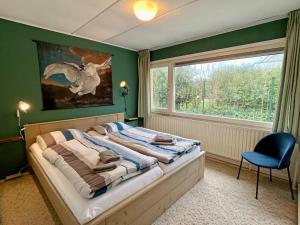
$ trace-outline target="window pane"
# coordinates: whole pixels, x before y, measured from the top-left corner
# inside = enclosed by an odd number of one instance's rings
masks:
[[[152,68],[150,73],[151,75],[152,97],[151,101],[152,105],[152,108],[167,108],[167,102],[168,94],[167,96],[168,78],[168,67],[161,67],[157,68]]]
[[[283,54],[278,54],[259,56],[214,62],[180,66],[176,67],[174,72],[175,76],[175,110],[181,112],[186,112],[220,116],[232,118],[246,119],[258,121],[273,121],[278,95],[283,57]]]

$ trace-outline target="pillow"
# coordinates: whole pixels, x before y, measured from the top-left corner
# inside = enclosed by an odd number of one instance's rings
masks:
[[[96,125],[92,127],[96,132],[102,135],[106,135],[107,133],[106,128],[101,125]]]
[[[102,135],[94,130],[88,132],[86,133],[93,137],[98,138],[104,139],[108,139],[108,136],[106,136]]]
[[[106,130],[108,133],[112,133],[121,131],[132,127],[122,122],[112,122],[110,123],[105,123],[100,125],[103,126]]]
[[[76,129],[68,129],[60,131],[55,131],[36,136],[36,141],[39,145],[42,150],[44,150],[47,148],[57,144],[77,138],[81,138],[83,137],[83,133],[80,130]]]

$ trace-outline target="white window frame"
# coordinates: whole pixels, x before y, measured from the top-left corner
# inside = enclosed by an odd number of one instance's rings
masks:
[[[160,109],[152,108],[152,102],[151,105],[151,113],[154,113],[168,115],[178,117],[215,122],[245,126],[250,127],[263,128],[272,129],[272,122],[268,122],[248,120],[245,119],[231,118],[201,114],[178,112],[175,111],[175,103],[174,72],[174,68],[176,63],[191,61],[204,60],[208,60],[220,57],[228,57],[240,54],[248,54],[250,55],[256,52],[266,51],[285,47],[285,38],[278,39],[250,44],[216,50],[188,55],[170,58],[156,61],[152,61],[150,68],[164,67],[167,66],[168,68],[168,109]],[[152,78],[151,80],[151,102],[152,100]]]
[[[157,68],[166,67],[168,68],[168,83],[167,92],[168,92],[167,96],[167,108],[154,108],[152,107],[153,91],[153,82],[151,78],[150,80],[151,84],[150,85],[151,99],[150,97],[151,112],[164,113],[170,112],[170,107],[172,103],[172,99],[170,99],[170,82],[169,80],[173,78],[170,77],[172,76],[171,69],[174,69],[167,63],[166,65],[165,63],[159,64],[160,63],[153,65],[151,63],[150,70],[153,69]]]

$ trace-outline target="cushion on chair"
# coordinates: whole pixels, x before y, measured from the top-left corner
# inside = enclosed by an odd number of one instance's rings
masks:
[[[256,152],[251,152],[247,151],[249,152],[244,152],[241,154],[244,159],[253,164],[257,166],[268,168],[278,168],[278,167],[280,160],[279,160],[276,158],[272,157]]]

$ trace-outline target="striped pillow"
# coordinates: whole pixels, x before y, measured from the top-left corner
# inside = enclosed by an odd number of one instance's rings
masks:
[[[124,123],[120,122],[113,122],[109,123],[101,124],[101,126],[105,127],[105,128],[108,133],[112,133],[121,131],[125,129],[132,128],[132,126],[130,126]]]
[[[83,136],[83,132],[77,129],[67,129],[65,130],[59,131],[55,131],[36,136],[36,142],[38,143],[42,150],[44,150],[47,148],[57,144],[77,138],[82,138]]]

